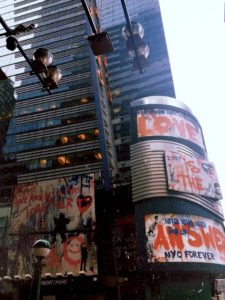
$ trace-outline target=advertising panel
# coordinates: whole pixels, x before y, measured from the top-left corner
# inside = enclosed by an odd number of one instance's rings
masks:
[[[184,139],[192,142],[198,145],[204,149],[205,147],[201,129],[198,123],[193,119],[182,113],[167,109],[142,109],[137,111],[137,132],[138,138],[145,137],[163,136],[168,137],[174,137]]]
[[[222,195],[216,172],[214,164],[205,160],[171,151],[165,151],[166,173],[167,173],[168,189],[172,190],[179,191],[201,195],[213,198],[217,200],[222,199]]]
[[[83,273],[88,276],[97,274],[97,253],[94,237],[94,232],[87,232],[85,233],[80,233],[74,234],[70,233],[66,234],[66,238],[64,242],[58,241],[51,244],[51,249],[50,253],[43,261],[43,265],[42,274],[49,273],[53,276],[56,276],[56,273],[61,273],[65,276],[69,271],[76,275]],[[12,276],[17,275],[23,276],[26,274],[34,275],[34,266],[35,258],[32,254],[32,246],[35,241],[43,238],[50,241],[51,237],[50,235],[40,236],[42,235],[37,235],[21,234],[23,235],[11,236],[9,241],[8,262],[8,274]]]
[[[158,215],[150,214],[145,216],[146,248],[147,250],[148,262],[187,262],[202,263],[225,264],[225,235],[222,225],[210,219],[192,215],[159,214]]]
[[[53,234],[59,232],[68,231],[85,228],[91,228],[95,222],[94,184],[94,174],[88,174],[90,175],[75,176],[51,180],[20,184],[15,187],[13,198],[10,229],[11,233],[19,233],[25,229],[30,232],[53,232]],[[61,234],[62,242],[64,239],[63,233]]]

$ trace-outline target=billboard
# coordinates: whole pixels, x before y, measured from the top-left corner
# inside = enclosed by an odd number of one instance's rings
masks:
[[[19,233],[25,229],[29,232],[52,232],[53,234],[59,232],[75,230],[85,228],[91,228],[95,222],[94,181],[94,177],[93,173],[88,175],[78,175],[57,179],[29,183],[19,184],[15,187],[13,198],[13,203],[12,207],[10,228],[11,234],[15,234]],[[61,238],[63,242],[65,238],[62,233]]]
[[[209,197],[216,199],[214,200],[222,199],[222,195],[216,172],[214,164],[205,160],[191,156],[170,151],[165,151],[166,173],[167,173],[168,189],[171,190],[179,191],[196,194]]]
[[[207,218],[191,215],[161,214],[156,215],[150,214],[145,216],[146,249],[147,251],[148,262],[154,263],[155,262],[180,262],[209,263],[225,265],[225,236],[223,226],[219,223]]]
[[[67,233],[65,241],[63,242],[58,241],[51,244],[50,254],[43,260],[43,265],[42,274],[49,273],[54,277],[58,273],[65,275],[69,272],[71,272],[75,275],[79,275],[81,272],[88,276],[97,274],[97,251],[94,236],[94,231],[90,232],[80,233]],[[19,275],[23,277],[26,274],[34,275],[34,267],[35,257],[32,256],[32,246],[35,241],[39,239],[45,239],[51,241],[51,234],[39,235],[31,235],[24,233],[24,234],[13,236],[11,236],[9,240],[8,263],[8,273],[10,276]]]
[[[8,274],[12,276],[16,275],[33,274],[33,266],[36,258],[32,256],[32,251],[33,243],[39,239],[45,239],[49,241],[51,249],[50,253],[44,261],[43,273],[50,273],[54,276],[58,273],[66,274],[70,272],[77,276],[81,271],[88,275],[97,274],[97,259],[95,239],[95,209],[94,186],[94,174],[86,174],[44,181],[20,184],[17,185],[14,190],[10,226],[10,233],[8,257]]]
[[[152,137],[157,136],[172,137],[184,139],[192,142],[198,145],[204,149],[205,147],[201,129],[197,121],[186,114],[172,110],[166,109],[152,109],[143,109],[137,110],[137,132],[138,138],[145,137]]]

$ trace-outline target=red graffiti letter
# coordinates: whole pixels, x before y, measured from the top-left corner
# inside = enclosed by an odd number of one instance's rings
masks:
[[[169,250],[169,245],[165,235],[163,226],[160,224],[157,225],[158,231],[157,236],[156,236],[154,244],[154,249],[157,249],[159,247],[163,247],[166,249],[164,250]]]
[[[157,134],[158,132],[161,135],[163,135],[167,133],[167,134],[169,133],[169,129],[172,128],[172,124],[173,125],[171,121],[168,117],[164,116],[158,116],[155,120],[154,124],[154,128]]]
[[[193,230],[189,228],[188,233],[192,238],[193,236],[193,239],[189,238],[188,241],[191,246],[196,247],[196,248],[201,246],[202,244],[202,239],[200,235],[196,232]]]
[[[196,143],[197,142],[196,131],[194,126],[189,123],[186,123],[186,127],[188,134],[188,136],[191,141]]]
[[[203,227],[201,226],[200,225],[200,229],[204,243],[207,248],[209,248],[211,245],[215,250],[216,246],[215,248],[215,243],[213,238],[212,229],[211,231],[211,226],[209,226],[209,231],[207,232],[205,232]]]
[[[175,231],[169,232],[169,227],[168,225],[167,230],[169,237],[170,242],[172,247],[175,248],[177,247],[179,250],[182,250],[184,247],[183,239],[181,234],[180,233],[181,229],[179,225],[177,223],[175,226],[174,224]]]
[[[225,238],[224,234],[218,229],[219,228],[213,227],[212,230],[214,238],[216,245],[217,248],[219,252],[225,252]]]

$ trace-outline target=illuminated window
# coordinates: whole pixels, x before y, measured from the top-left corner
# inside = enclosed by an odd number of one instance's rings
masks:
[[[63,144],[65,144],[69,142],[69,137],[68,136],[64,136],[60,138],[60,142]]]
[[[99,129],[95,129],[94,132],[95,136],[99,136]]]
[[[87,135],[83,133],[81,135],[80,133],[77,137],[81,140],[83,140],[87,139]]]
[[[119,105],[114,107],[113,108],[113,113],[116,114],[121,112],[121,106]]]
[[[102,153],[100,152],[98,152],[94,154],[94,156],[97,160],[101,160],[102,158]]]
[[[60,165],[65,165],[66,161],[66,157],[64,156],[59,156],[57,159],[57,160]]]
[[[41,159],[40,162],[39,166],[41,167],[39,168],[43,168],[47,167],[47,160],[45,159]]]
[[[81,104],[85,104],[89,102],[89,99],[87,98],[81,98],[80,101]]]
[[[72,159],[68,157],[64,156],[59,156],[57,159],[58,164],[62,166],[64,165],[68,165],[72,164]]]

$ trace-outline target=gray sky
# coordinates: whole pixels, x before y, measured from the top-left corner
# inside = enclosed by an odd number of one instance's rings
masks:
[[[207,149],[209,161],[214,162],[224,198],[225,198],[225,137],[223,120],[225,120],[225,34],[224,11],[224,0],[160,0],[160,3],[164,25],[172,71],[177,99],[187,104],[200,123],[202,127]],[[223,198],[222,204],[225,213],[225,201]]]

